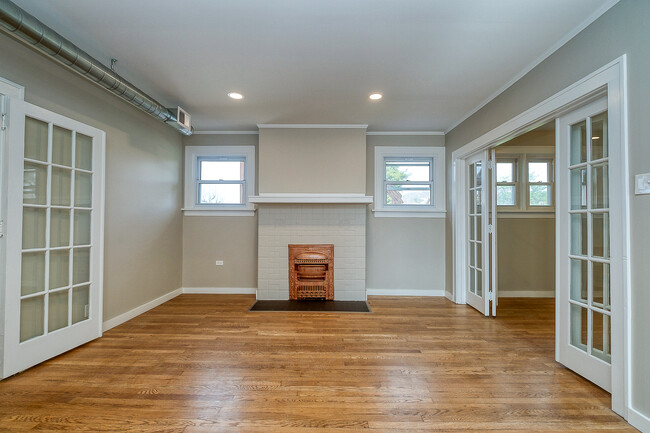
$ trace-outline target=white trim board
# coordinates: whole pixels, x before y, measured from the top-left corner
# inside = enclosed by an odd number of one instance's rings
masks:
[[[258,288],[239,288],[217,287],[187,287],[181,289],[183,294],[256,294]]]
[[[368,136],[443,136],[446,134],[442,131],[367,131],[366,134]]]
[[[0,94],[4,94],[6,96],[19,99],[24,101],[24,95],[25,91],[25,87],[4,78],[0,76]]]
[[[438,218],[442,219],[446,218],[446,211],[431,211],[413,210],[407,211],[401,210],[379,209],[371,209],[374,217],[402,218]]]
[[[230,131],[208,130],[203,130],[201,131],[193,131],[193,135],[259,135],[259,131]]]
[[[425,290],[403,289],[384,289],[366,288],[366,296],[410,296],[433,297],[445,297],[445,291],[441,289],[442,290]]]
[[[368,136],[443,136],[446,134],[442,131],[369,131],[365,133]],[[216,130],[199,130],[193,132],[193,135],[259,135],[259,131],[242,130],[240,131]]]
[[[137,307],[113,318],[103,322],[103,330],[104,332],[128,321],[160,305],[174,298],[182,293],[182,289],[179,288],[168,293],[162,296]]]
[[[568,42],[621,0],[609,0],[593,13],[584,21],[570,31],[547,50],[539,57],[527,66],[511,79],[477,106],[445,130],[444,133],[447,134],[478,111],[489,103],[494,99],[513,85],[546,59]]]
[[[536,291],[530,290],[528,291],[498,291],[498,297],[501,298],[555,298],[555,290],[541,291]]]
[[[366,124],[257,124],[258,129],[367,129],[368,125]]]
[[[247,200],[251,203],[262,204],[282,204],[286,203],[307,204],[369,204],[373,203],[373,196],[367,196],[363,194],[341,194],[319,193],[308,194],[300,193],[262,193],[256,196],[249,196]]]
[[[628,421],[631,425],[639,430],[644,433],[650,433],[650,418],[644,415],[635,409],[631,407],[628,410]]]

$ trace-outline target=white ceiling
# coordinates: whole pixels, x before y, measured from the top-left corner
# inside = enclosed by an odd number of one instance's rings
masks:
[[[168,106],[180,105],[191,113],[196,130],[256,130],[256,123],[348,123],[369,124],[369,131],[446,131],[489,98],[613,4],[614,0],[185,0],[13,0],[19,5],[91,54],[108,64],[113,57],[118,59],[117,72]],[[382,91],[385,99],[374,103],[368,100],[369,92]],[[225,95],[232,90],[245,94],[243,101],[233,101]]]

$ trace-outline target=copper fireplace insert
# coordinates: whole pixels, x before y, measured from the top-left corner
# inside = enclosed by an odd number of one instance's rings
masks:
[[[334,244],[289,244],[289,300],[314,299],[334,300],[334,281],[333,277],[334,257]]]

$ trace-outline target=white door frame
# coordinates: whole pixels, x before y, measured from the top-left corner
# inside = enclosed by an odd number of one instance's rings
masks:
[[[12,98],[20,100],[24,100],[24,87],[1,77],[0,78],[0,117],[0,149],[0,192],[3,191],[6,184],[7,170],[5,149],[6,151],[8,116],[8,99]],[[5,298],[4,294],[5,268],[5,261],[0,259],[0,372],[3,372],[4,352],[5,318]],[[0,258],[5,257],[5,244],[4,240],[5,236],[6,206],[6,195],[0,194]]]
[[[457,303],[466,303],[465,296],[466,281],[464,276],[466,267],[464,249],[466,238],[464,219],[466,212],[464,201],[466,158],[476,152],[496,146],[533,129],[583,104],[597,95],[606,94],[610,119],[614,118],[620,126],[616,138],[610,141],[616,146],[611,147],[610,181],[613,187],[620,190],[620,204],[622,211],[621,226],[611,228],[612,232],[623,234],[618,238],[620,243],[622,273],[618,281],[612,281],[612,285],[623,289],[612,295],[612,327],[620,331],[612,335],[612,410],[627,419],[630,399],[629,393],[630,331],[629,314],[630,308],[629,189],[627,118],[627,92],[626,55],[623,55],[591,74],[451,153],[452,181],[453,271],[452,300]],[[560,284],[556,271],[556,301]],[[619,347],[614,347],[615,340]]]

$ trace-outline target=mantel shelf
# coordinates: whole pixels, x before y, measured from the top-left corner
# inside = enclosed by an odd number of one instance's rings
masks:
[[[249,202],[257,204],[290,204],[288,203],[298,204],[369,204],[373,203],[373,196],[366,196],[362,194],[301,194],[297,193],[289,194],[283,194],[267,193],[249,197]]]

